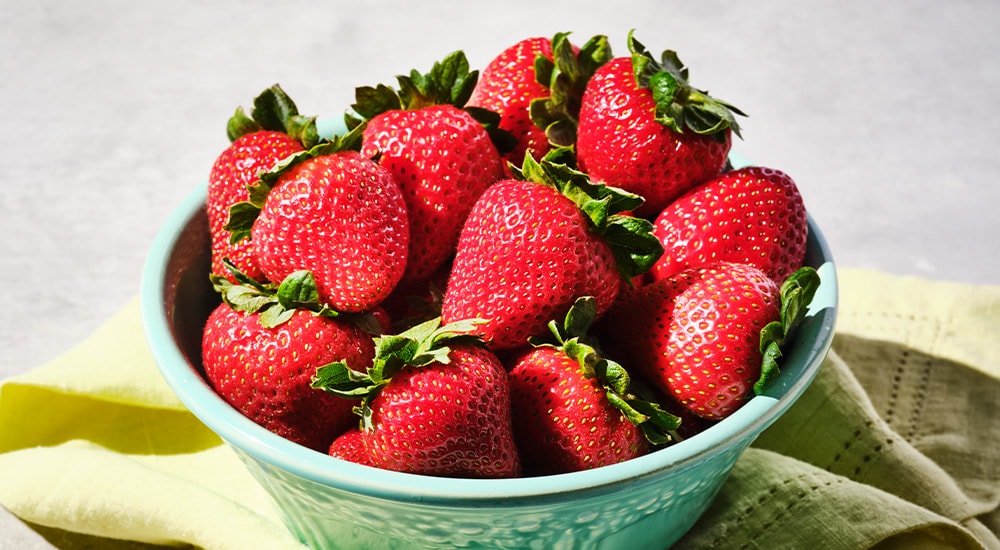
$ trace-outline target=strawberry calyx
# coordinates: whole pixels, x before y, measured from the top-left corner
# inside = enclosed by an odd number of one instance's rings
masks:
[[[592,227],[611,247],[620,273],[630,284],[632,277],[645,273],[664,252],[662,244],[653,233],[653,226],[650,221],[625,214],[643,203],[642,197],[619,188],[592,182],[587,174],[576,169],[571,147],[559,147],[549,152],[538,162],[530,155],[526,155],[522,167],[510,166],[514,176],[522,180],[552,187],[574,202],[589,221]]]
[[[428,73],[421,73],[413,68],[408,75],[397,75],[398,91],[382,84],[375,87],[364,86],[356,89],[356,104],[351,106],[355,112],[368,119],[388,110],[414,110],[433,105],[451,105],[459,108],[463,108],[473,92],[479,76],[479,70],[471,70],[465,54],[462,50],[456,50],[434,64]]]
[[[314,276],[309,270],[302,270],[291,273],[279,284],[259,282],[247,276],[228,260],[224,259],[223,264],[234,276],[236,284],[223,275],[210,274],[209,278],[214,288],[224,302],[236,311],[260,314],[260,324],[266,328],[274,328],[288,321],[297,310],[308,310],[316,315],[330,318],[345,317],[367,333],[374,335],[381,332],[377,319],[370,313],[349,314],[336,311],[320,301]]]
[[[231,142],[245,135],[264,130],[282,132],[297,140],[307,149],[318,143],[320,139],[316,125],[316,117],[300,115],[294,102],[278,84],[274,84],[260,93],[253,101],[253,106],[249,115],[239,106],[227,122],[227,136]]]
[[[434,364],[449,364],[451,348],[447,344],[468,343],[482,344],[482,338],[472,333],[476,325],[485,321],[475,319],[458,321],[441,326],[441,317],[436,317],[395,335],[383,335],[375,337],[375,360],[364,372],[352,368],[341,360],[318,367],[310,387],[323,390],[345,398],[362,400],[353,410],[361,417],[362,430],[373,429],[371,403],[398,372],[407,367],[418,368]]]
[[[587,334],[597,314],[596,300],[591,296],[578,297],[571,307],[562,323],[552,320],[547,324],[554,338],[554,343],[535,337],[528,340],[535,347],[551,347],[562,350],[568,357],[577,361],[580,366],[580,373],[587,378],[596,380],[604,390],[609,403],[642,432],[648,441],[654,445],[660,445],[679,440],[677,432],[682,419],[664,410],[656,401],[644,399],[637,395],[636,387],[625,368],[620,364],[604,356],[595,340]]]
[[[634,31],[629,31],[627,42],[632,61],[635,80],[639,86],[650,90],[655,103],[655,120],[677,133],[683,133],[687,129],[702,135],[709,135],[721,140],[725,139],[724,130],[731,129],[738,137],[742,137],[735,115],[748,116],[730,103],[711,97],[707,91],[693,88],[688,81],[689,72],[673,49],[662,52],[660,60],[656,60],[645,47],[633,37]]]
[[[529,108],[529,115],[536,126],[545,130],[549,142],[555,146],[569,146],[576,142],[576,130],[583,93],[590,78],[597,69],[613,57],[606,35],[596,35],[586,42],[577,53],[568,38],[569,33],[557,33],[551,40],[552,60],[543,55],[537,55],[534,62],[536,81],[550,90],[550,96],[533,99]]]
[[[464,110],[484,127],[498,151],[503,154],[513,149],[517,142],[513,135],[499,127],[501,119],[499,113],[479,107],[466,106],[478,81],[479,70],[471,70],[465,52],[457,50],[434,64],[428,73],[421,73],[413,68],[408,75],[397,75],[398,90],[381,83],[375,86],[363,86],[355,88],[355,103],[351,106],[352,112],[345,113],[345,122],[348,128],[352,128],[383,113],[394,110],[414,110],[437,105],[450,105]]]
[[[792,335],[805,315],[812,300],[821,282],[817,270],[805,265],[787,277],[780,287],[780,320],[772,321],[761,330],[760,339],[760,350],[763,356],[760,378],[754,383],[754,393],[760,395],[764,389],[779,374],[778,359],[782,356],[781,348]]]
[[[364,126],[363,122],[343,134],[322,139],[307,150],[292,154],[275,164],[270,170],[260,173],[256,182],[247,186],[249,199],[234,204],[230,207],[229,216],[223,228],[230,233],[230,243],[234,244],[249,237],[253,224],[261,212],[267,197],[274,185],[281,176],[294,166],[311,159],[347,150],[360,151]]]

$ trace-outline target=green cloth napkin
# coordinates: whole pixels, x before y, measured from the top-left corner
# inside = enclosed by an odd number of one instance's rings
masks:
[[[982,548],[1000,548],[1000,287],[964,285],[843,268],[840,272],[841,307],[834,347],[813,384],[792,408],[759,438],[740,460],[709,511],[675,547],[680,548]],[[208,548],[302,548],[282,527],[267,497],[230,450],[187,411],[160,378],[141,333],[137,300],[133,301],[92,336],[57,360],[0,384],[0,503],[49,539],[132,548],[141,543]]]

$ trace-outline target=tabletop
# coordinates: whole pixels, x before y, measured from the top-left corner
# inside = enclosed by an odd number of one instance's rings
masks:
[[[394,75],[423,70],[452,51],[463,49],[474,67],[482,67],[501,50],[523,38],[568,31],[578,44],[599,33],[609,37],[615,55],[626,55],[625,37],[630,29],[653,52],[675,49],[691,70],[691,82],[749,113],[733,149],[756,163],[785,171],[797,181],[810,212],[824,232],[839,266],[870,268],[897,274],[984,284],[1000,284],[998,248],[1000,189],[994,170],[1000,144],[1000,118],[994,113],[1000,93],[1000,68],[991,55],[1000,47],[1000,4],[986,0],[891,0],[875,3],[860,0],[663,2],[655,0],[626,3],[509,0],[505,3],[368,1],[348,2],[169,2],[0,0],[0,187],[0,283],[6,291],[0,313],[0,379],[32,369],[70,349],[137,294],[145,253],[160,225],[188,192],[205,180],[214,158],[227,144],[224,124],[233,111],[270,85],[279,82],[307,115],[338,116],[353,102],[355,86],[394,83]],[[49,548],[54,544],[0,509],[0,547]]]

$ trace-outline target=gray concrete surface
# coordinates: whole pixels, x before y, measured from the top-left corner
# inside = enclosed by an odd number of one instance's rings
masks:
[[[273,82],[281,83],[305,113],[336,116],[352,101],[354,86],[384,82],[413,67],[423,70],[452,50],[463,49],[476,67],[519,38],[570,30],[580,42],[597,33],[608,34],[617,54],[625,54],[624,37],[631,27],[651,50],[676,49],[692,70],[692,82],[749,112],[737,151],[759,163],[782,169],[797,179],[809,209],[827,235],[839,264],[947,280],[1000,284],[997,157],[1000,152],[1000,67],[994,57],[1000,46],[1000,3],[987,0],[887,0],[640,2],[412,2],[394,1],[322,2],[173,2],[0,0],[0,351],[0,379],[45,363],[80,341],[136,294],[145,253],[160,224],[186,193],[206,177],[215,155],[226,145],[224,126],[230,113]],[[0,509],[0,548],[70,547],[68,539],[39,534]]]

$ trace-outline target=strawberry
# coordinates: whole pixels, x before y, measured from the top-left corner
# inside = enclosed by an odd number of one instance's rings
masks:
[[[688,82],[688,70],[673,51],[665,51],[658,63],[630,33],[627,41],[632,56],[614,58],[598,69],[588,83],[580,106],[576,145],[580,168],[595,180],[619,187],[642,196],[646,201],[634,214],[644,217],[654,216],[674,199],[695,185],[718,175],[726,164],[732,133],[740,134],[733,114],[744,114],[733,106],[692,87]]]
[[[663,245],[665,252],[649,272],[654,279],[663,279],[685,269],[721,261],[749,264],[762,269],[771,279],[780,282],[802,265],[805,255],[808,230],[805,206],[795,182],[783,172],[763,167],[749,167],[728,172],[698,186],[670,204],[659,214],[654,223],[654,233]]]
[[[294,103],[277,84],[263,91],[255,99],[250,118],[240,106],[228,122],[227,133],[231,144],[216,158],[209,176],[206,203],[212,243],[212,273],[230,276],[222,261],[227,259],[248,276],[261,281],[265,279],[251,251],[250,240],[231,241],[231,233],[225,228],[232,205],[248,200],[248,187],[256,182],[260,173],[268,171],[277,163],[289,156],[315,144],[317,137],[314,118],[300,116]]]
[[[438,317],[396,335],[386,335],[376,338],[376,360],[366,372],[359,371],[344,363],[333,363],[317,370],[312,386],[344,397],[361,399],[356,409],[361,417],[360,433],[349,432],[330,447],[334,456],[385,469],[432,476],[486,478],[517,477],[520,473],[520,463],[513,437],[507,374],[499,360],[476,339],[467,335],[471,322],[442,326]]]
[[[338,316],[319,305],[314,281],[308,272],[294,273],[276,288],[270,284],[261,284],[234,270],[234,277],[242,284],[233,284],[224,276],[212,275],[215,286],[224,300],[210,315],[203,331],[202,356],[206,379],[218,394],[246,417],[276,434],[317,451],[325,452],[332,441],[355,422],[352,401],[310,389],[311,378],[317,368],[335,360],[359,366],[370,364],[375,356],[373,338],[347,316]]]
[[[388,170],[351,148],[359,146],[359,129],[321,144],[307,151],[293,156],[273,171],[266,173],[252,190],[250,200],[234,206],[229,226],[237,236],[251,236],[260,268],[270,280],[280,280],[297,270],[308,270],[314,275],[321,302],[339,312],[360,312],[372,309],[388,296],[401,278],[405,268],[409,236],[406,206],[401,192]]]
[[[660,390],[676,399],[683,406],[701,417],[714,420],[728,417],[776,375],[780,346],[799,321],[819,282],[815,270],[805,266],[788,278],[781,288],[760,269],[750,266],[723,262],[709,266],[689,269],[623,294],[606,319],[606,328],[619,344],[614,348],[627,353],[624,364],[633,366]]]
[[[366,438],[364,433],[357,426],[353,426],[336,438],[329,447],[328,454],[333,457],[368,466],[379,467],[376,463],[372,461],[370,452],[366,445]]]
[[[410,240],[404,281],[410,283],[426,279],[452,257],[461,226],[472,206],[484,190],[505,175],[503,162],[486,129],[468,112],[461,109],[476,81],[476,73],[470,73],[464,54],[459,51],[448,56],[425,75],[397,76],[401,88],[397,92],[385,86],[358,89],[354,110],[368,119],[363,134],[362,154],[375,159],[393,175],[403,194],[408,210]]]
[[[499,127],[511,133],[516,140],[516,146],[504,156],[519,166],[528,150],[537,161],[551,149],[550,142],[558,146],[569,146],[575,141],[576,125],[580,101],[587,81],[597,68],[612,56],[605,36],[596,36],[579,49],[568,40],[568,33],[558,33],[553,38],[533,37],[524,39],[508,47],[487,64],[467,104],[500,113]]]
[[[606,311],[617,295],[622,281],[646,270],[663,251],[652,233],[650,222],[618,214],[642,203],[640,198],[617,189],[591,183],[585,174],[552,160],[553,154],[538,164],[528,155],[517,179],[505,180],[493,185],[477,201],[463,228],[442,304],[442,316],[447,323],[470,318],[486,319],[475,328],[494,352],[524,346],[528,337],[543,335],[549,320],[563,318],[577,297],[594,295],[599,315]]]
[[[549,327],[555,338],[554,342],[537,341],[515,361],[509,375],[515,437],[525,473],[529,475],[545,475],[583,470],[616,463],[643,455],[651,449],[651,443],[666,443],[673,439],[671,433],[678,428],[678,418],[668,414],[653,403],[640,400],[629,392],[633,390],[629,375],[619,364],[605,358],[588,341],[587,331],[597,311],[593,297],[582,297],[575,302],[562,325],[551,321]]]

